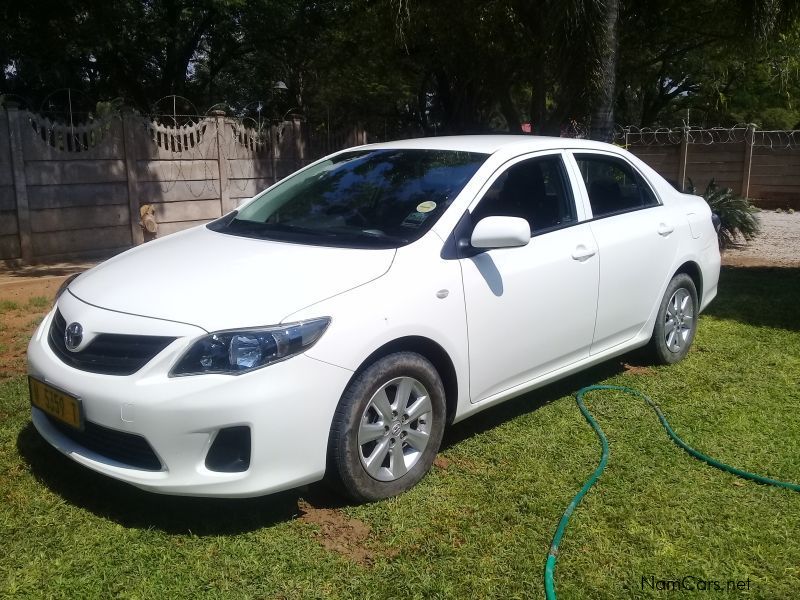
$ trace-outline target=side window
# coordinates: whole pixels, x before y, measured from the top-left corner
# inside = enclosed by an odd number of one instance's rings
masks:
[[[575,223],[577,219],[574,201],[565,181],[565,172],[560,155],[541,158],[533,158],[517,163],[509,168],[497,178],[473,212],[473,218],[475,222],[487,216],[514,216],[526,219],[529,223],[533,234]]]
[[[582,174],[588,193],[593,215],[596,219],[611,214],[659,205],[657,200],[650,189],[628,164],[621,160],[609,156],[588,154],[576,154],[575,158]]]

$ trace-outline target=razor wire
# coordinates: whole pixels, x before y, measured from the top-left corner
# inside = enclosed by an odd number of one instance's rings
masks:
[[[250,117],[234,118],[227,117],[221,120],[223,129],[219,141],[219,148],[226,170],[228,191],[236,191],[247,195],[250,181],[275,177],[272,161],[276,146],[283,136],[283,124],[275,124],[270,121],[259,121]]]
[[[718,127],[706,128],[694,126],[690,127],[673,127],[640,128],[633,126],[620,127],[616,129],[614,141],[622,146],[664,146],[685,144],[702,145],[733,144],[743,144],[749,142],[753,148],[790,149],[800,147],[800,130],[761,130],[752,125],[738,124],[731,127]]]
[[[213,166],[217,161],[216,129],[213,120],[194,115],[171,115],[157,114],[139,117],[137,127],[139,135],[144,134],[150,143],[151,160],[157,161],[159,171],[157,179],[162,193],[166,194],[182,183],[190,195],[196,199],[209,196],[220,196],[219,176]]]
[[[791,149],[800,147],[800,130],[775,130],[771,131],[761,130],[754,130],[752,143],[753,147],[767,148],[775,150],[782,149]]]
[[[269,179],[275,177],[273,161],[275,150],[284,137],[286,124],[270,121],[260,122],[248,117],[214,116],[158,113],[146,115],[125,115],[126,126],[132,129],[133,145],[137,160],[148,162],[146,179],[159,185],[161,193],[166,194],[182,183],[190,196],[196,199],[212,196],[221,197],[223,174],[228,189],[246,193],[252,179]],[[104,146],[121,148],[124,144],[121,114],[74,125],[57,122],[45,116],[26,111],[27,120],[32,130],[33,143],[60,153],[74,154],[85,153]]]
[[[134,128],[133,136],[138,159],[148,161],[149,181],[158,183],[162,192],[167,194],[182,182],[188,195],[197,199],[221,196],[224,187],[236,194],[247,194],[253,180],[276,179],[276,160],[280,154],[287,123],[278,119],[261,119],[262,101],[258,102],[258,119],[253,118],[245,108],[238,110],[228,105],[216,104],[203,114],[186,99],[176,96],[161,98],[151,109],[151,114],[125,115],[125,124]],[[699,126],[657,127],[616,126],[613,142],[624,147],[748,144],[753,148],[778,151],[800,148],[800,130],[762,130],[752,124],[741,123],[728,127],[703,127]],[[34,144],[39,143],[53,151],[90,156],[108,144],[123,146],[122,113],[99,117],[74,111],[70,104],[69,120],[55,110],[47,114],[24,110],[33,134]],[[323,133],[316,132],[307,122],[302,134],[308,159],[359,142],[349,130],[329,131],[330,123],[325,124]],[[589,138],[589,122],[572,119],[561,128],[561,137]],[[288,147],[289,154],[285,158],[296,158]],[[179,114],[181,107],[190,114]],[[72,117],[80,115],[80,123]]]

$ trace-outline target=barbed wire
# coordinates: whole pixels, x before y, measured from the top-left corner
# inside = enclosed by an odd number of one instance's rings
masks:
[[[248,115],[245,109],[231,115],[232,107],[216,103],[204,114],[179,114],[177,99],[181,100],[183,108],[189,104],[178,97],[167,97],[158,102],[173,110],[169,113],[138,114],[137,139],[148,139],[156,149],[149,157],[157,163],[153,181],[158,181],[163,193],[169,192],[182,181],[190,195],[196,198],[206,197],[220,193],[221,178],[214,165],[218,152],[227,168],[227,188],[245,193],[253,180],[276,176],[276,153],[288,122],[261,117],[262,102],[258,101],[257,118]],[[742,145],[749,143],[751,147],[772,150],[788,150],[800,147],[800,130],[762,130],[751,124],[740,123],[729,127],[655,127],[617,126],[614,133],[614,142],[624,147],[695,145]],[[74,119],[75,113],[71,114],[69,123],[52,118],[52,112],[47,114],[25,111],[35,139],[58,152],[87,153],[106,143],[122,143],[121,104],[116,111],[101,117],[90,115],[78,123]],[[317,136],[310,124],[303,132],[309,155],[325,154],[347,145],[352,132],[330,132],[326,123],[323,134]],[[588,138],[590,129],[588,122],[571,120],[561,130],[561,137]],[[292,150],[288,149],[291,155],[280,158],[294,160]]]
[[[161,115],[158,119],[154,114],[138,118],[139,124],[145,129],[144,133],[155,146],[159,168],[165,176],[157,177],[162,194],[166,194],[176,187],[179,182],[183,182],[190,195],[197,199],[209,194],[218,195],[220,191],[218,185],[218,178],[211,166],[215,159],[216,141],[214,137],[215,131],[212,127],[213,121],[200,119],[190,115],[180,115],[180,125],[177,115]],[[166,124],[170,119],[174,119],[173,124]]]
[[[576,139],[588,139],[590,135],[590,126],[588,122],[580,122],[574,119],[573,119],[561,128],[560,137]]]
[[[226,165],[228,188],[246,192],[250,180],[272,176],[272,170],[255,164],[268,160],[274,151],[273,143],[280,143],[285,124],[275,124],[268,121],[259,122],[251,118],[222,117],[171,113],[167,114],[129,115],[125,117],[134,129],[133,137],[139,149],[143,143],[151,147],[139,158],[148,160],[148,180],[158,182],[161,193],[166,194],[182,183],[190,196],[197,199],[220,195],[221,182],[216,167],[218,153]],[[30,111],[24,111],[33,133],[33,140],[52,150],[67,154],[87,153],[101,146],[109,148],[123,148],[122,116],[118,115],[88,121],[78,125],[68,125]]]
[[[767,131],[755,130],[752,143],[753,147],[769,148],[774,150],[783,149],[790,149],[800,147],[800,130],[781,130]]]
[[[717,144],[740,143],[744,141],[748,131],[748,125],[737,125],[727,128],[720,127],[706,128],[696,126],[686,127],[678,127],[640,128],[633,126],[621,127],[617,129],[615,139],[629,145],[647,146],[652,145],[670,145],[683,143],[707,145]]]
[[[284,128],[273,125],[269,122],[260,122],[248,117],[240,119],[228,118],[223,120],[223,131],[220,139],[219,150],[221,154],[226,160],[228,190],[240,192],[246,194],[250,180],[265,178],[265,175],[273,176],[271,164],[265,171],[264,161],[274,157],[275,148],[272,141],[279,143]],[[256,167],[261,164],[261,168]]]
[[[624,146],[651,146],[678,145],[683,143],[701,145],[728,144],[743,144],[749,141],[752,147],[765,148],[776,150],[800,147],[800,130],[760,130],[753,125],[739,124],[730,127],[719,127],[705,128],[694,126],[690,127],[660,128],[638,128],[634,126],[618,127],[615,133],[615,142]]]

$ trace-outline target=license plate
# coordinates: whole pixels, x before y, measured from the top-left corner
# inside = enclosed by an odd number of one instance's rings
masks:
[[[77,429],[83,429],[82,410],[80,399],[50,386],[32,377],[29,377],[29,387],[31,403],[52,417]]]

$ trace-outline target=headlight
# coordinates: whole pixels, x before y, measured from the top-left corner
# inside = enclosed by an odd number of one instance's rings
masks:
[[[230,374],[239,374],[266,366],[307,350],[322,336],[330,322],[329,316],[307,321],[277,326],[237,331],[224,331],[210,334],[196,341],[183,355],[169,374],[176,376],[213,373]]]

